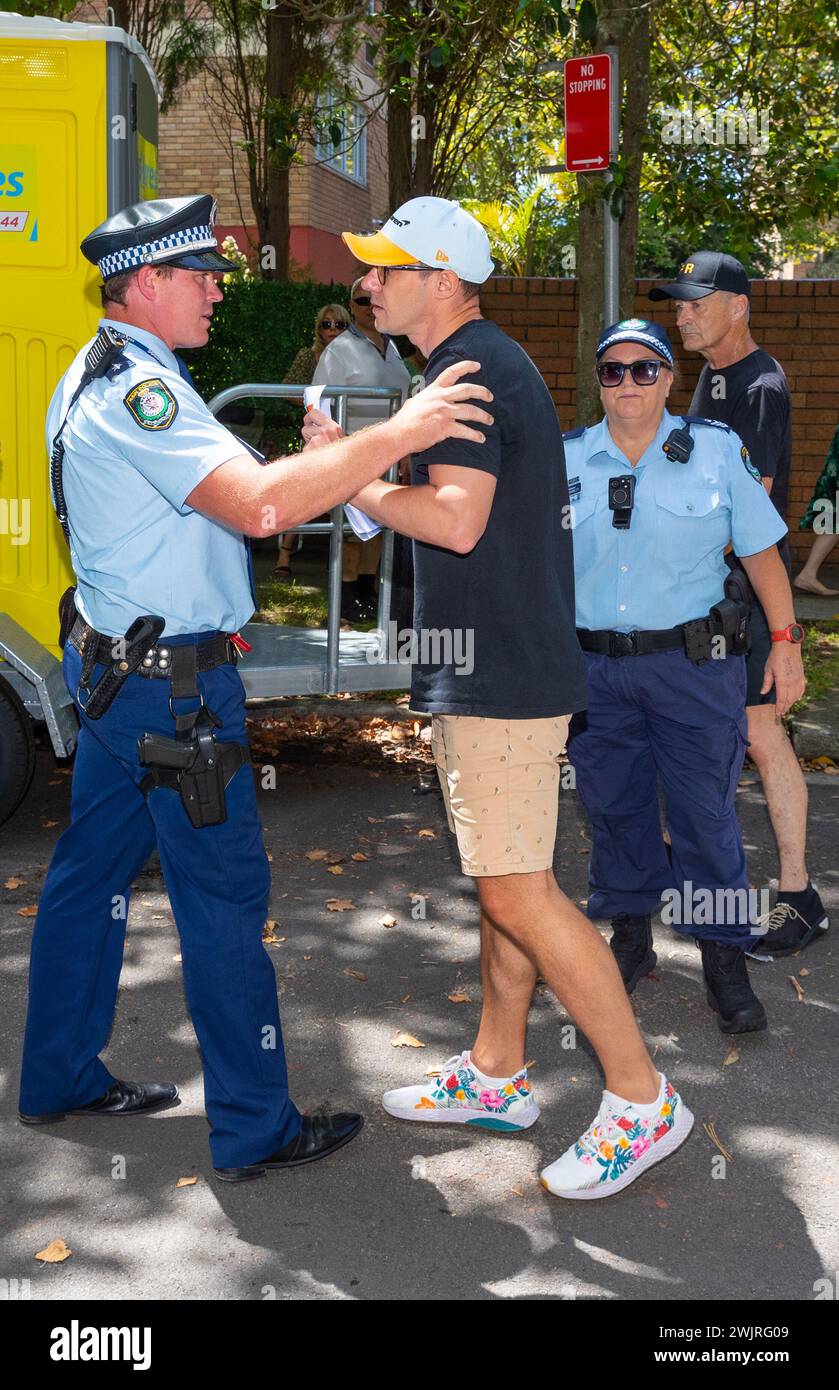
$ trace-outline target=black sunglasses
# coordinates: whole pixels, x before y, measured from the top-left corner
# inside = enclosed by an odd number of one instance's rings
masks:
[[[325,319],[319,322],[319,328],[330,329],[335,329],[339,331],[346,329],[348,325],[344,321]]]
[[[654,384],[658,379],[661,368],[667,364],[659,360],[641,359],[628,364],[610,360],[596,365],[596,374],[602,387],[617,387],[622,383],[626,371],[630,371],[635,384],[646,386]]]
[[[382,285],[386,283],[388,275],[391,271],[404,271],[429,273],[433,271],[435,267],[430,267],[418,264],[404,265],[374,266],[379,280]]]

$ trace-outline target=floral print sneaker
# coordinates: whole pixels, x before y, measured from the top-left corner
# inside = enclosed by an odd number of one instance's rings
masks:
[[[387,1113],[397,1118],[418,1121],[472,1125],[493,1130],[516,1131],[525,1129],[535,1123],[540,1114],[524,1067],[499,1088],[487,1088],[477,1077],[468,1051],[449,1058],[444,1064],[438,1076],[432,1077],[426,1085],[408,1087],[387,1091],[383,1097],[383,1106]]]
[[[540,1179],[543,1187],[554,1195],[571,1199],[594,1199],[609,1196],[625,1188],[651,1166],[672,1153],[688,1138],[694,1123],[694,1117],[666,1077],[659,1072],[661,1085],[657,1101],[645,1106],[635,1105],[605,1090],[598,1114],[589,1129],[559,1159],[543,1170]]]

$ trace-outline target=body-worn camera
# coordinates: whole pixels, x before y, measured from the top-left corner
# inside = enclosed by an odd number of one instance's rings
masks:
[[[630,525],[634,498],[634,493],[636,478],[632,475],[622,475],[609,479],[609,493],[608,498],[609,508],[613,512],[612,525],[618,529],[628,529]]]

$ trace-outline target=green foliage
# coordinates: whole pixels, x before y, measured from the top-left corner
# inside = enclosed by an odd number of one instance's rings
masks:
[[[274,281],[232,276],[224,288],[225,300],[215,308],[207,347],[183,354],[199,392],[206,401],[227,387],[246,382],[280,383],[300,348],[312,343],[316,313],[325,303],[349,303],[349,289],[345,285]],[[300,406],[260,399],[259,408],[264,409],[271,443],[283,453],[299,448]]]

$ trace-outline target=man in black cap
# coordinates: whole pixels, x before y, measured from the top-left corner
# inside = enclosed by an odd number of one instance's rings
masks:
[[[791,399],[782,365],[756,344],[749,329],[750,285],[746,270],[738,259],[722,252],[696,251],[682,263],[674,282],[650,290],[652,300],[675,299],[677,324],[685,347],[701,353],[706,359],[690,407],[690,413],[726,423],[742,438],[780,515],[785,519],[791,460]],[[752,646],[747,661],[747,702],[749,754],[760,772],[780,859],[778,901],[762,922],[768,933],[751,954],[760,960],[792,954],[822,937],[830,921],[806,868],[807,790],[803,775],[783,723],[774,716],[775,690],[766,688],[765,666],[773,642],[800,641],[804,631],[796,624],[780,632],[770,632],[763,609],[755,601],[750,624]],[[777,545],[789,571],[790,563],[786,536]]]
[[[247,538],[287,530],[347,499],[401,458],[452,436],[483,444],[484,435],[461,421],[492,423],[492,415],[464,401],[490,397],[479,385],[454,383],[477,362],[458,363],[392,419],[306,456],[259,463],[211,413],[182,372],[175,350],[205,345],[214,306],[224,297],[215,276],[233,267],[215,248],[212,198],[204,196],[138,203],[109,219],[82,242],[83,254],[101,270],[104,313],[96,340],[84,347],[57,386],[46,419],[53,499],[68,541],[78,583],[62,670],[81,719],[73,777],[72,822],[59,841],[42,890],[33,940],[19,1113],[24,1124],[54,1123],[69,1114],[124,1115],[158,1110],[178,1102],[175,1084],[119,1081],[99,1057],[112,1031],[131,887],[156,845],[181,942],[186,997],[201,1050],[212,1159],[217,1177],[235,1182],[322,1158],[353,1139],[363,1124],[359,1114],[300,1115],[290,1099],[273,967],[261,940],[271,883],[247,749],[243,684],[235,669],[239,630],[256,608]]]

